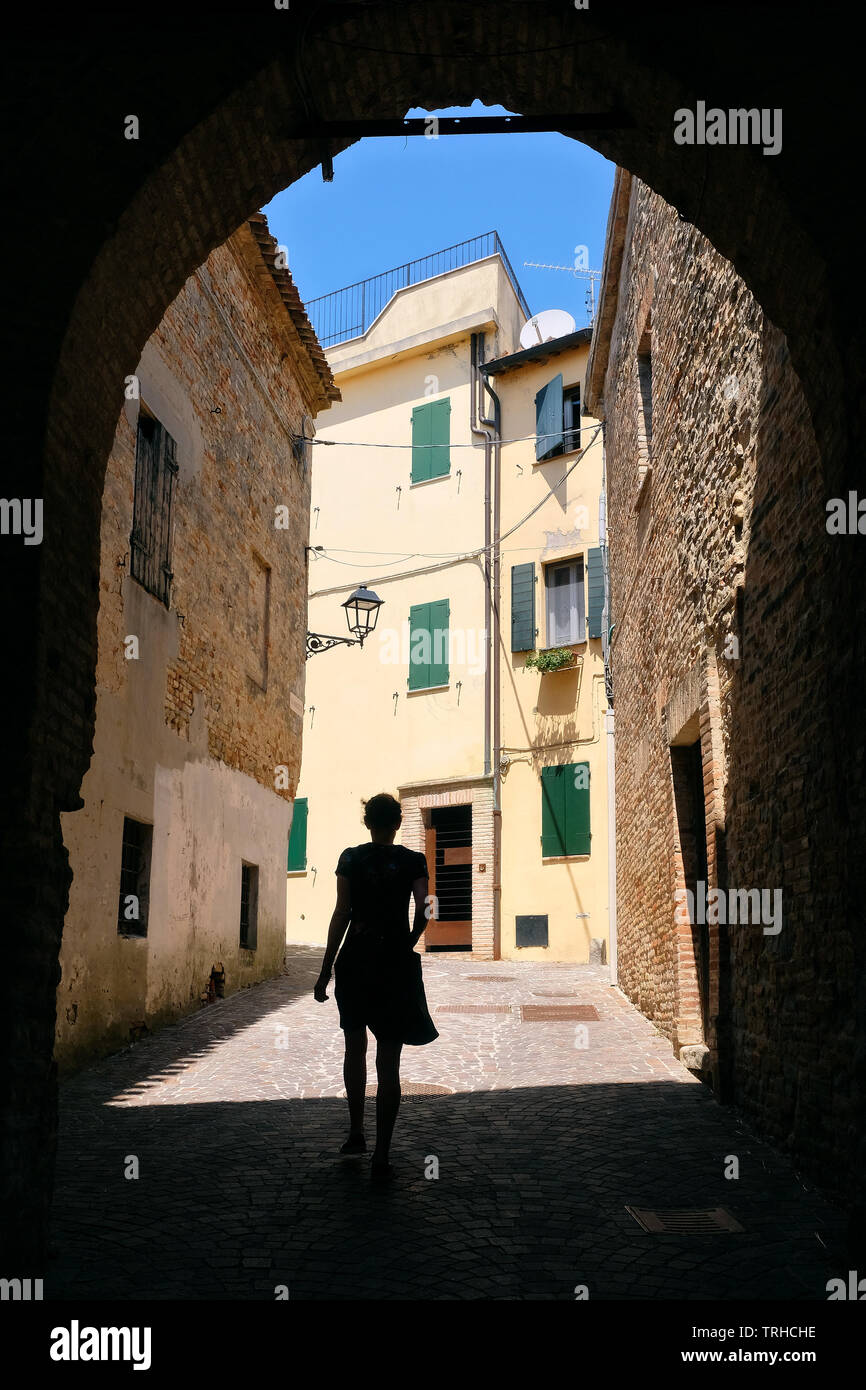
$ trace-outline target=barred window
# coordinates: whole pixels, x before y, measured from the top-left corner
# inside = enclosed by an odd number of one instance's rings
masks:
[[[178,471],[175,441],[155,418],[142,409],[139,415],[136,451],[134,510],[132,531],[130,536],[132,577],[168,607],[170,603],[172,574],[171,565],[171,510],[174,482]]]
[[[152,826],[124,816],[122,843],[120,880],[117,924],[119,934],[127,936],[147,936],[150,869],[152,846]]]
[[[255,949],[257,942],[257,919],[259,872],[259,867],[242,861],[241,873],[240,921],[239,944],[242,948]]]

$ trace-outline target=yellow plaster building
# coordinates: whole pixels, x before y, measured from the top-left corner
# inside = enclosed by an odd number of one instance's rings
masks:
[[[324,944],[335,895],[334,871],[341,849],[366,839],[361,800],[385,789],[399,796],[403,807],[402,844],[426,853],[436,907],[421,949],[470,952],[478,958],[603,959],[608,935],[607,737],[603,655],[603,553],[598,530],[604,467],[600,428],[579,411],[589,329],[523,349],[519,338],[530,312],[496,232],[308,304],[342,399],[324,418],[313,447],[308,624],[311,633],[346,636],[341,604],[363,582],[383,601],[375,629],[362,645],[336,645],[308,660],[302,767],[289,844],[286,932],[290,941]]]

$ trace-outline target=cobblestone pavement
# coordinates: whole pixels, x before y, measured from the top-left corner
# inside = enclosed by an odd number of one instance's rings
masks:
[[[402,1081],[443,1086],[454,1094],[406,1097],[400,1110],[392,1155],[398,1174],[393,1184],[371,1184],[367,1158],[340,1158],[336,1152],[347,1131],[336,1003],[316,1004],[311,993],[322,952],[293,946],[283,976],[228,998],[80,1074],[61,1087],[61,1136],[53,1232],[55,1254],[45,1282],[45,1298],[274,1299],[276,1285],[286,1285],[291,1299],[573,1300],[579,1284],[595,1299],[826,1299],[826,1280],[843,1271],[842,1216],[676,1061],[668,1044],[596,967],[477,961],[456,954],[423,957],[428,1000],[441,1037],[428,1047],[403,1049]],[[726,1208],[745,1230],[701,1235],[649,1234],[625,1208]],[[578,1035],[575,1021],[522,1021],[520,1005],[592,1005],[599,1015]],[[499,1004],[507,1013],[447,1012],[448,1006]],[[739,1179],[724,1179],[728,1155],[739,1158]],[[131,1154],[139,1159],[138,1179],[123,1176]],[[368,1069],[375,1080],[373,1038]]]

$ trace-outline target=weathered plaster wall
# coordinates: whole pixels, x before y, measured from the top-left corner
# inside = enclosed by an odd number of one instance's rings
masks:
[[[293,455],[289,438],[312,404],[299,379],[300,358],[285,327],[285,309],[249,275],[258,249],[244,228],[191,278],[146,346],[137,371],[141,401],[176,439],[178,468],[173,504],[173,588],[169,610],[129,574],[129,539],[133,510],[138,399],[126,402],[107,469],[102,521],[96,731],[93,758],[82,788],[84,807],[61,818],[73,876],[62,946],[56,1048],[63,1069],[128,1041],[132,1029],[155,1026],[199,1004],[214,965],[224,966],[228,993],[278,970],[285,938],[285,855],[300,758],[306,620],[304,551],[309,503],[309,474]],[[154,826],[147,937],[125,937],[116,931],[124,814]],[[255,950],[239,946],[241,861],[259,865],[258,926]],[[267,611],[258,579],[264,563],[271,570]],[[124,638],[138,637],[139,659],[126,658]],[[288,527],[275,526],[277,506],[288,507]],[[276,767],[286,767],[288,787],[275,788]]]

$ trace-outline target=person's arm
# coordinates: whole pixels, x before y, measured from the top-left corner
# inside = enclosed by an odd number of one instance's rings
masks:
[[[314,990],[315,996],[319,1002],[324,1002],[328,997],[325,991],[332,974],[333,964],[350,920],[351,912],[350,883],[348,878],[342,875],[337,875],[337,902],[329,926],[326,948],[319,977]]]
[[[415,904],[414,922],[410,937],[410,946],[414,947],[426,928],[430,913],[432,909],[428,908],[427,900],[429,880],[426,875],[413,881],[412,892]]]

